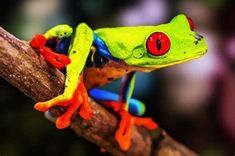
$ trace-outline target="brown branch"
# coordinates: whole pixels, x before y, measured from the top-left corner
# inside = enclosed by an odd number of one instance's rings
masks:
[[[64,82],[64,75],[58,70],[48,65],[40,55],[32,49],[26,41],[21,41],[0,27],[0,76],[11,84],[16,87],[29,97],[37,101],[45,101],[63,92]],[[113,137],[115,131],[117,127],[117,118],[102,107],[94,102],[92,99],[88,99],[93,109],[93,118],[87,121],[82,119],[77,115],[73,116],[70,128],[74,130],[77,135],[81,136],[105,149],[112,154],[116,156],[163,156],[184,155],[191,156],[198,155],[174,140],[161,129],[156,130],[152,136],[146,129],[139,127],[134,127],[134,130],[132,138],[132,147],[127,151],[120,150]],[[50,110],[54,117],[58,116],[65,111],[65,108],[57,107]],[[151,146],[153,142],[155,146]]]

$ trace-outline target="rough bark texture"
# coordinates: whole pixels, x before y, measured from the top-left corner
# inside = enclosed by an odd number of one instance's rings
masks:
[[[60,71],[47,64],[42,57],[29,46],[28,42],[19,40],[15,37],[0,27],[0,76],[11,84],[16,87],[29,97],[36,101],[45,101],[63,92],[64,82],[65,77]],[[116,156],[174,156],[196,156],[196,154],[170,137],[165,131],[159,128],[159,129],[151,133],[143,128],[139,127],[134,127],[134,132],[132,138],[132,147],[127,151],[121,151],[118,146],[113,137],[115,131],[117,127],[118,120],[115,116],[104,109],[104,108],[97,104],[91,99],[88,100],[92,106],[94,115],[92,116],[91,120],[87,121],[83,120],[77,115],[73,116],[70,128],[74,130],[77,135],[81,136],[105,149],[112,154]],[[65,108],[57,107],[50,110],[54,117],[58,116],[65,111]]]

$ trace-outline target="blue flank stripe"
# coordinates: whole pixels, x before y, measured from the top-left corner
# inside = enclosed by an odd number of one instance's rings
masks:
[[[94,37],[93,42],[94,45],[98,50],[101,54],[103,56],[114,61],[118,61],[119,60],[113,57],[108,49],[108,48],[103,40],[94,33]],[[62,38],[59,42],[59,43],[56,48],[55,51],[59,52],[57,53],[65,54],[67,55],[71,39],[71,37],[66,37],[68,38]]]
[[[105,57],[114,61],[117,61],[117,59],[113,57],[108,49],[108,48],[103,40],[94,33],[94,38],[93,43],[94,45],[98,50],[101,54],[102,55]]]

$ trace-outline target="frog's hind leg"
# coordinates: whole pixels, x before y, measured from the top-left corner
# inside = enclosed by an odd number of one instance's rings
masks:
[[[119,93],[119,101],[123,104],[122,109],[119,110],[119,112],[121,119],[119,123],[119,127],[116,132],[115,134],[115,138],[119,145],[122,150],[127,150],[130,148],[131,144],[132,130],[133,130],[132,126],[134,125],[139,126],[143,126],[148,129],[152,130],[157,128],[157,124],[150,118],[142,118],[134,116],[130,114],[129,114],[128,110],[135,108],[141,108],[141,104],[137,101],[132,101],[132,108],[130,105],[131,97],[133,93],[134,89],[135,82],[136,76],[134,72],[130,73],[122,79],[122,84]],[[144,113],[144,110],[139,112]]]
[[[119,95],[105,91],[97,89],[94,89],[89,92],[89,95],[95,99],[96,101],[100,102],[106,106],[110,107],[120,115],[120,119],[119,126],[115,134],[115,138],[119,145],[122,150],[128,150],[131,145],[132,127],[133,125],[142,126],[143,126],[148,129],[152,130],[157,128],[157,124],[150,118],[144,118],[136,117],[144,114],[145,108],[144,104],[138,100],[134,99],[131,98],[134,89],[135,77],[135,73],[130,73],[130,74],[123,78],[120,90]]]
[[[89,91],[89,96],[99,103],[100,103],[106,107],[112,108],[115,111],[120,111],[118,110],[122,109],[122,105],[119,101],[119,95],[115,93],[101,89],[95,88],[90,90]],[[134,115],[138,116],[142,116],[144,114],[145,110],[145,104],[143,102],[133,98],[131,98],[129,102],[129,107],[128,112],[129,112]]]

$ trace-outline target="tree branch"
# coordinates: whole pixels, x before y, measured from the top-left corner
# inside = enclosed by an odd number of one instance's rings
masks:
[[[65,77],[60,71],[47,64],[42,57],[29,46],[28,42],[19,40],[15,37],[0,27],[0,76],[11,84],[16,87],[29,97],[36,101],[45,101],[62,93],[64,88],[64,83]],[[113,137],[118,123],[116,117],[97,104],[92,99],[88,99],[93,109],[93,115],[91,119],[87,121],[82,119],[75,113],[72,118],[72,122],[70,128],[74,130],[76,134],[85,138],[101,147],[105,148],[107,151],[116,156],[151,156],[149,155],[158,156],[167,156],[180,155],[195,156],[198,155],[174,140],[168,135],[163,130],[159,129],[151,133],[143,128],[139,127],[134,127],[132,139],[132,147],[127,151],[121,151],[118,146]],[[49,110],[55,118],[56,117],[62,114],[66,109],[62,107],[56,107]]]

